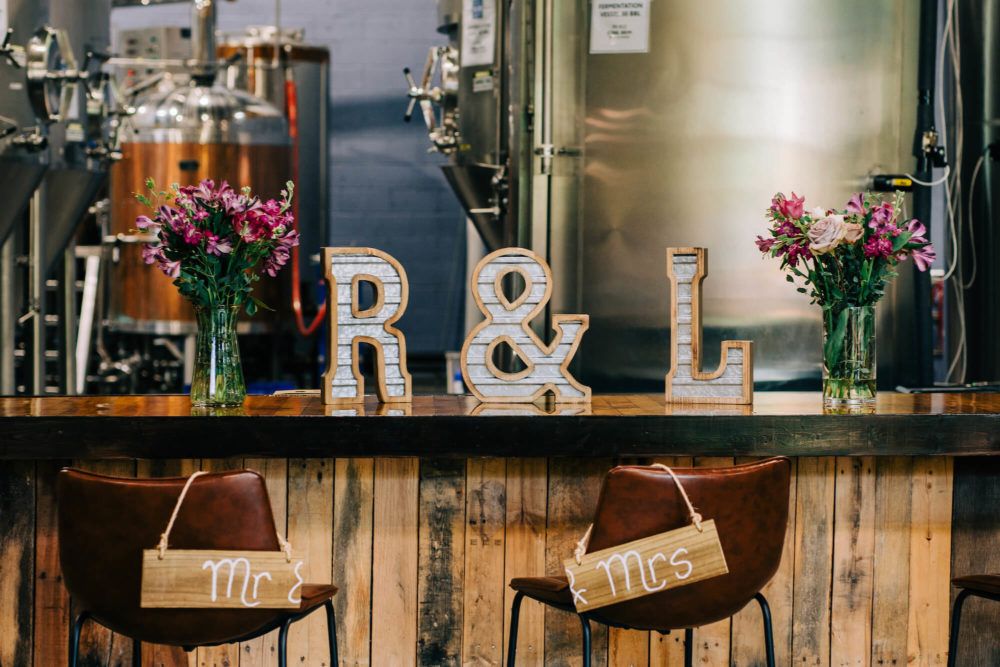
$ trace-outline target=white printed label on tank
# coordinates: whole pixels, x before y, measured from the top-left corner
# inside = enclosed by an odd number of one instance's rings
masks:
[[[590,43],[590,53],[595,54],[628,53],[646,53],[649,49],[650,15],[650,0],[593,0],[592,5]]]
[[[496,33],[496,7],[495,0],[463,0],[461,51],[460,66],[464,67],[490,65],[494,65],[494,60]]]

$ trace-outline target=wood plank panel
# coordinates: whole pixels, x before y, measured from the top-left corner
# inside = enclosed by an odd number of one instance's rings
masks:
[[[186,477],[200,469],[200,460],[194,459],[175,459],[159,460],[141,459],[136,461],[136,476],[140,478]],[[142,656],[143,666],[162,667],[197,667],[197,651],[186,652],[180,647],[144,643],[142,649]]]
[[[872,457],[838,457],[835,462],[836,468],[831,623],[831,665],[844,666],[869,666],[871,660],[873,567],[875,540],[875,463]]]
[[[415,458],[380,458],[375,460],[374,512],[373,532],[376,537],[373,553],[372,622],[372,665],[402,666],[416,664],[417,614],[419,463]]]
[[[830,624],[832,555],[833,549],[835,482],[835,459],[828,457],[801,457],[798,462],[795,527],[794,606],[792,664],[808,667],[829,665],[830,653]]]
[[[132,663],[132,640],[112,632],[95,622],[89,620],[83,627],[80,640],[79,667],[105,667],[109,665],[116,667],[130,667]],[[74,467],[105,475],[120,477],[134,477],[136,469],[135,460],[109,460],[89,461],[74,461]],[[78,612],[74,607],[72,613],[75,618]]]
[[[364,667],[370,664],[371,648],[371,623],[374,478],[374,460],[369,458],[337,459],[334,488],[333,583],[340,588],[335,600],[340,663],[345,666]]]
[[[592,520],[602,480],[612,463],[610,459],[551,459],[549,465],[549,483],[546,546],[546,571],[551,574],[563,573],[563,560],[572,555],[577,542],[585,533]],[[581,628],[577,615],[545,607],[545,665],[581,665]],[[592,635],[592,664],[596,667],[607,664],[607,627],[594,624]]]
[[[293,552],[305,558],[305,579],[307,583],[328,584],[332,579],[333,535],[334,459],[290,459],[288,463],[287,523],[289,540],[293,547]],[[317,612],[291,626],[288,638],[288,663],[320,667],[331,667],[325,614]]]
[[[548,464],[544,458],[513,458],[507,460],[506,481],[507,498],[506,509],[506,538],[504,602],[504,647],[508,644],[510,629],[510,611],[514,594],[508,585],[511,579],[518,577],[545,576],[546,507],[548,488]],[[516,651],[518,665],[526,667],[542,667],[544,655],[544,614],[542,606],[529,600],[522,604],[519,619],[518,641]]]
[[[466,537],[466,462],[460,459],[433,459],[420,462],[418,596],[418,664],[450,666],[461,664],[463,635],[455,630],[463,626],[463,581],[465,569]]]
[[[274,517],[276,529],[284,537],[287,533],[288,459],[247,459],[243,462],[245,468],[257,471],[264,477]],[[277,651],[278,631],[277,630],[239,645],[240,667],[270,667],[276,663]]]
[[[781,562],[775,575],[762,590],[771,610],[776,665],[791,665],[793,608],[794,586],[796,485],[797,463],[793,459],[790,479],[788,521]],[[761,610],[756,602],[751,602],[733,617],[731,662],[734,667],[764,666],[766,657]],[[750,462],[758,459],[737,459],[736,463]]]
[[[1000,572],[1000,506],[1000,457],[962,457],[954,460],[954,487],[952,517],[952,552],[951,563],[952,577]],[[1000,626],[1000,603],[969,597],[963,607],[957,664],[966,667],[992,667],[1000,664],[1000,642],[997,638],[997,630]],[[953,589],[952,600],[958,591]]]
[[[725,665],[730,662],[731,644],[731,634],[732,622],[730,618],[714,623],[696,628],[694,632],[694,663],[701,665]],[[699,457],[694,460],[694,466],[700,468],[723,468],[732,467],[734,459],[729,457]],[[698,499],[692,497],[692,503],[697,507]],[[706,515],[705,519],[713,518]]]
[[[647,631],[629,630],[619,628],[608,628],[608,664],[635,667],[649,665],[650,640],[651,633]],[[637,404],[634,398],[621,396],[615,400],[616,407],[622,415],[639,414],[646,408]],[[616,461],[614,465],[648,465],[650,460],[642,458],[624,458]]]
[[[912,459],[907,457],[878,458],[876,465],[875,503],[876,507],[873,594],[871,665],[907,665],[907,622],[909,611],[909,581]]]
[[[684,630],[676,630],[664,635],[654,632],[649,633],[649,661],[650,667],[680,667],[684,664],[685,638]],[[690,457],[656,457],[652,462],[674,467],[690,467],[694,465],[694,460]]]
[[[33,628],[35,537],[35,462],[5,462],[0,468],[0,665],[14,667],[30,667],[33,662],[32,634]]]
[[[942,457],[918,457],[913,462],[910,555],[908,642],[908,662],[915,665],[944,665],[947,658],[949,621],[952,493],[953,459]]]
[[[58,527],[55,483],[58,472],[68,462],[52,461],[39,461],[36,468],[35,503],[36,510],[35,525],[34,641],[34,663],[40,665],[53,665],[62,663],[66,658],[70,621],[70,602],[68,593],[63,583],[58,546]]]
[[[214,647],[204,647],[196,649],[195,653],[198,667],[238,667],[240,657],[238,644],[228,644]],[[236,457],[221,459],[201,459],[199,469],[208,472],[218,472],[243,469],[243,459]]]
[[[464,598],[462,655],[464,665],[503,665],[504,609],[504,572],[506,501],[506,463],[505,459],[491,458],[487,459],[470,459],[467,464]]]

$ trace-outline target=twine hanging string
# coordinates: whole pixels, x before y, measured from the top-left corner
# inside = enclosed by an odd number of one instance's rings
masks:
[[[691,521],[699,532],[703,532],[702,521],[702,515],[696,511],[687,494],[680,480],[670,467],[660,463],[655,463],[649,467],[661,469],[669,473],[676,485],[687,507]],[[586,553],[593,527],[591,523],[585,534],[577,543],[574,553],[574,557],[577,564],[581,564],[583,557]]]
[[[165,530],[160,536],[160,540],[157,547],[158,551],[158,559],[163,561],[168,547],[168,539],[185,498],[194,480],[198,477],[209,473],[202,471],[195,471],[187,480],[179,496]],[[292,546],[276,529],[275,533],[277,540],[289,563],[292,559]]]

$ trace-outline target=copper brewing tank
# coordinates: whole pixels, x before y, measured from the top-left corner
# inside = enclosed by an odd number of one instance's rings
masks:
[[[161,189],[173,183],[194,184],[205,178],[228,181],[234,188],[249,186],[262,198],[277,198],[290,173],[287,124],[282,114],[269,103],[243,92],[201,83],[194,77],[189,81],[169,81],[139,102],[123,147],[123,157],[111,170],[112,231],[120,241],[119,260],[114,264],[110,286],[109,328],[119,331],[156,334],[187,334],[196,331],[193,309],[168,278],[155,268],[144,264],[141,255],[142,238],[134,229],[134,218],[148,211],[131,195],[145,189],[144,180],[150,176]],[[275,310],[288,299],[279,279],[262,278],[254,287],[254,294]],[[241,331],[267,331],[274,325],[276,313],[263,311],[241,324]]]

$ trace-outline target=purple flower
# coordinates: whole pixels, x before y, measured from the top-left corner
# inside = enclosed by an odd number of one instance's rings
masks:
[[[160,224],[147,216],[143,215],[137,217],[135,221],[136,227],[140,230],[152,229],[153,233],[155,233],[159,231]]]
[[[203,235],[201,231],[192,223],[189,221],[185,221],[181,227],[180,234],[185,242],[190,245],[197,245],[200,241]]]
[[[913,219],[906,225],[906,230],[912,234],[909,240],[910,243],[928,243],[928,239],[926,237],[926,228],[918,219]]]
[[[790,266],[796,267],[800,258],[807,258],[811,255],[808,244],[805,243],[801,244],[796,243],[788,246],[784,249],[787,253],[787,261]]]
[[[164,258],[159,261],[159,266],[162,271],[171,278],[175,278],[179,277],[180,273],[181,264],[180,260],[171,261]]]
[[[894,208],[892,204],[888,202],[884,202],[872,210],[872,215],[869,223],[869,227],[875,230],[878,234],[891,233],[895,230],[894,236],[898,235],[898,231],[895,225],[892,223],[895,216]]]
[[[758,235],[755,242],[760,252],[765,253],[770,252],[775,244],[777,243],[777,240],[773,238],[769,239],[766,239]]]
[[[888,238],[881,236],[873,236],[864,244],[864,254],[866,258],[887,257],[893,254],[893,244]]]
[[[853,194],[847,205],[847,212],[852,213],[863,215],[866,213],[864,206],[864,198],[861,192]]]
[[[207,253],[216,255],[229,254],[232,250],[232,244],[228,238],[222,239],[211,232],[205,232],[204,237],[206,244],[205,249]]]
[[[142,248],[142,256],[145,263],[150,265],[164,259],[163,250],[159,245],[145,244]]]
[[[916,249],[912,251],[912,256],[917,267],[921,272],[928,270],[936,258],[936,253],[931,245],[929,244],[921,248]]]

